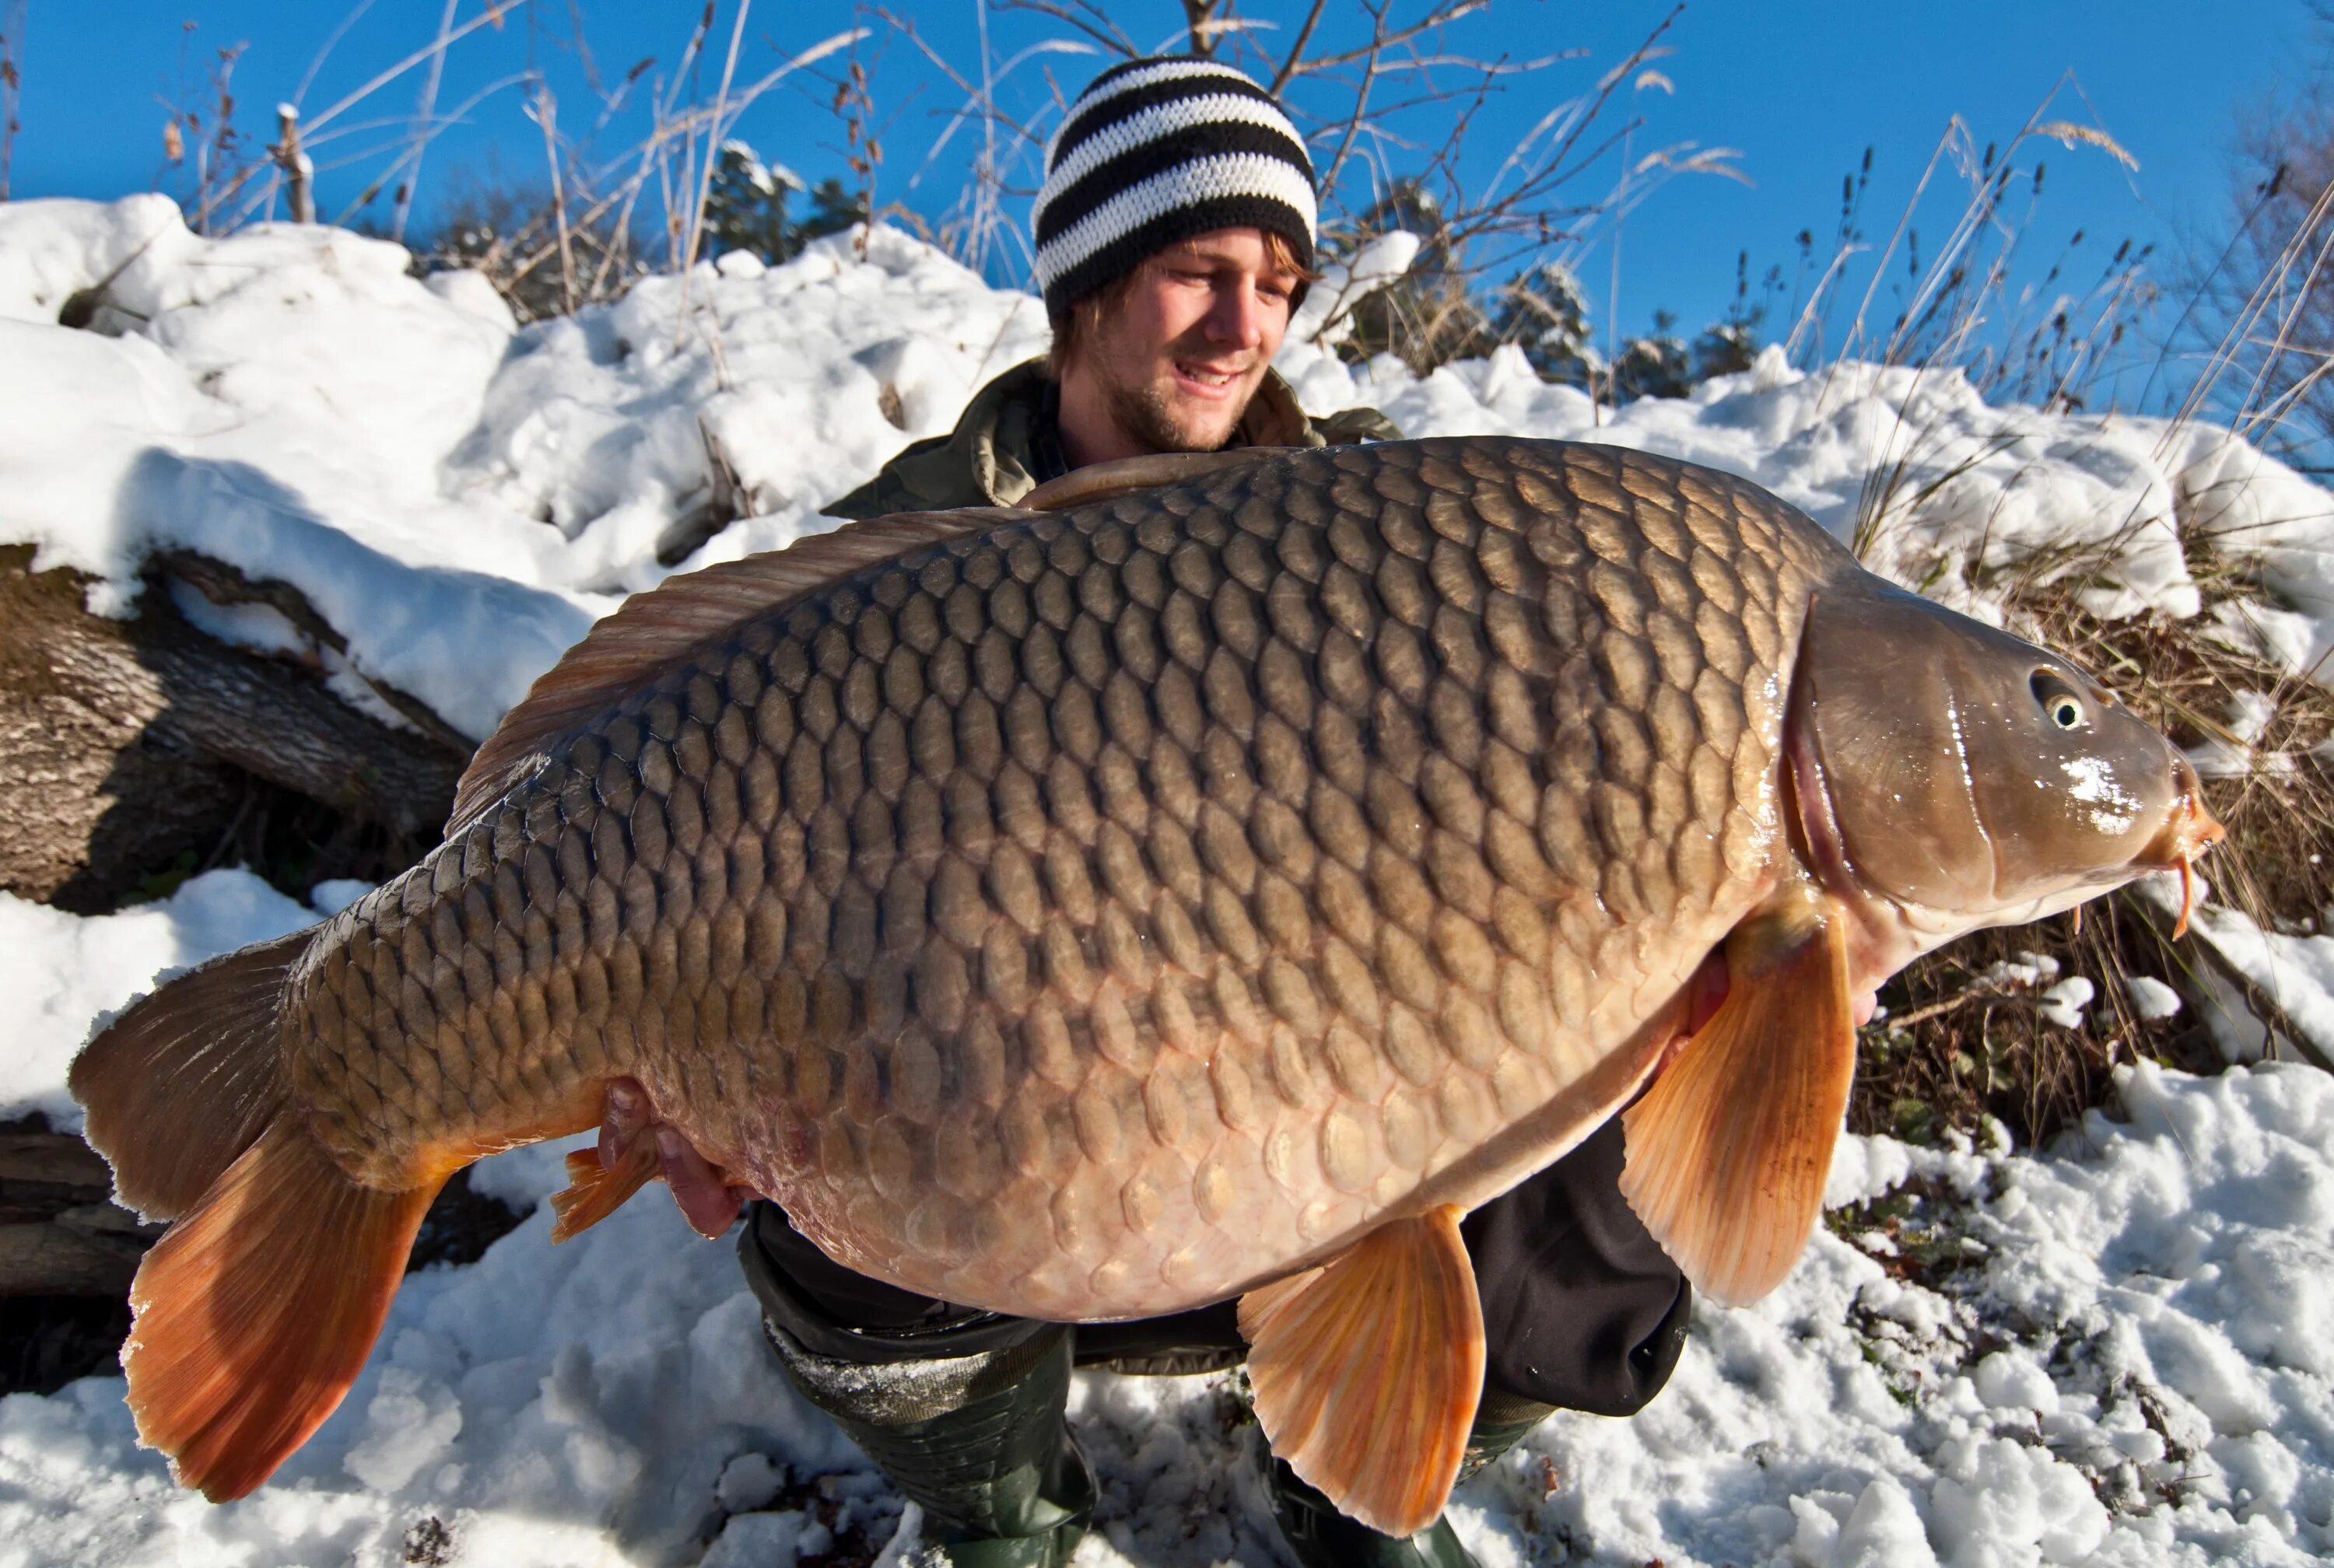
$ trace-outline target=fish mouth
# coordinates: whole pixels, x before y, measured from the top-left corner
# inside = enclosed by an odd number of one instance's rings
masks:
[[[2153,871],[2178,871],[2182,886],[2181,906],[2172,935],[2175,940],[2186,933],[2194,901],[2194,861],[2213,844],[2226,837],[2226,831],[2204,804],[2200,778],[2187,758],[2175,755],[2174,777],[2179,791],[2164,827],[2137,857],[2136,863]]]

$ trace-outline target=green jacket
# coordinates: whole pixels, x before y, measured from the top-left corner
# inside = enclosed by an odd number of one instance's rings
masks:
[[[887,463],[874,478],[823,509],[826,515],[846,519],[864,519],[898,512],[1017,504],[1062,464],[1047,400],[1052,380],[1041,358],[1022,363],[999,375],[976,394],[951,434],[914,442]],[[1309,447],[1400,438],[1401,433],[1384,415],[1372,409],[1348,409],[1316,421],[1305,414],[1285,380],[1268,370],[1234,438],[1232,445]],[[1051,466],[1038,455],[1041,444],[1055,448]]]

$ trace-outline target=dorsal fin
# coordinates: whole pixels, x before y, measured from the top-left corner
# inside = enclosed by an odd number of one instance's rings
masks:
[[[1057,511],[1131,492],[1178,484],[1228,468],[1242,467],[1302,449],[1278,447],[1250,447],[1208,453],[1153,454],[1091,465],[1039,486],[1021,501],[1022,507],[1037,511]]]
[[[450,838],[535,768],[560,736],[683,654],[747,620],[769,612],[860,570],[959,534],[1029,518],[1033,511],[1011,508],[967,508],[947,512],[903,513],[843,525],[776,550],[670,577],[652,590],[634,595],[598,622],[542,677],[476,753],[460,778],[446,832]]]

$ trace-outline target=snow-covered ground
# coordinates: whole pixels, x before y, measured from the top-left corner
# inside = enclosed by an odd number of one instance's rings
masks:
[[[188,235],[166,200],[0,206],[0,538],[95,575],[94,608],[126,607],[145,551],[177,542],[299,588],[349,643],[335,688],[378,711],[372,682],[413,694],[479,736],[594,617],[664,574],[656,559],[712,492],[717,453],[755,515],[714,534],[692,564],[786,544],[907,439],[944,430],[981,380],[1043,347],[1043,313],[897,232],[877,231],[863,262],[837,239],[776,270],[739,256],[638,286],[621,305],[519,332],[480,279],[407,277],[402,250],[335,231],[275,226],[217,241]],[[1559,1415],[1456,1499],[1457,1524],[1489,1566],[1553,1562],[1841,1564],[2322,1561],[2334,1540],[2334,1077],[2266,1063],[2204,1082],[2142,1067],[2122,1080],[2123,1121],[2095,1115],[2042,1157],[1847,1139],[1832,1178],[1835,1220],[1784,1288],[1753,1310],[1699,1310],[1684,1362],[1663,1398],[1631,1422]],[[827,1423],[792,1397],[768,1360],[728,1246],[702,1245],[662,1202],[642,1202],[557,1250],[541,1209],[477,1264],[413,1275],[349,1401],[265,1489],[225,1508],[178,1492],[133,1439],[118,1378],[0,1401],[0,1564],[781,1564],[852,1541],[911,1545],[915,1521]],[[1512,351],[1416,378],[1389,359],[1349,368],[1319,344],[1293,340],[1279,363],[1315,411],[1374,402],[1413,434],[1506,432],[1627,443],[1742,472],[1848,535],[1878,473],[1897,498],[1866,532],[1874,564],[1986,616],[2000,582],[2047,542],[2103,612],[2202,612],[2192,566],[2210,553],[2251,554],[2279,602],[2215,610],[2216,631],[2300,671],[2334,647],[2334,498],[2213,428],[1985,407],[1956,376],[1856,366],[1803,376],[1775,356],[1689,399],[1598,412],[1577,391],[1541,385]],[[157,905],[83,919],[0,896],[0,987],[21,1000],[0,1051],[0,1116],[37,1107],[69,1120],[63,1068],[93,1020],[171,967],[294,927],[350,895],[327,886],[305,908],[241,871],[217,871]],[[1105,1487],[1083,1566],[1275,1562],[1271,1526],[1244,1457],[1255,1439],[1227,1380],[1080,1378],[1072,1414]],[[2206,910],[2197,927],[2305,1025],[2334,1015],[2334,944]],[[524,1207],[557,1184],[555,1150],[487,1161],[478,1183]],[[214,630],[283,649],[304,634],[250,611],[208,617]],[[2265,716],[2244,713],[2214,766],[2271,765],[2244,748]],[[55,324],[81,292],[96,291],[92,331]]]

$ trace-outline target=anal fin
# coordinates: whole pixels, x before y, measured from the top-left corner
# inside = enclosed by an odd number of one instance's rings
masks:
[[[1239,1326],[1251,1345],[1249,1365],[1257,1416],[1275,1452],[1346,1515],[1384,1534],[1405,1537],[1429,1526],[1441,1513],[1456,1479],[1482,1389],[1486,1343],[1473,1272],[1459,1228],[1460,1210],[1446,1205],[1423,1216],[1387,1223],[1325,1265],[1249,1292],[1239,1302]]]
[[[1701,1291],[1722,1303],[1742,1304],[1768,1294],[1790,1272],[1816,1223],[1853,1075],[1856,1042],[1844,922],[1836,911],[1792,910],[1787,915],[1756,915],[1729,938],[1726,1000],[1659,1074],[1649,1092],[1623,1115],[1628,1153],[1620,1188],[1645,1227]]]
[[[571,1152],[564,1160],[570,1184],[550,1198],[555,1217],[550,1238],[555,1244],[569,1239],[611,1215],[648,1182],[663,1177],[686,1220],[702,1236],[714,1239],[727,1233],[749,1189],[730,1182],[725,1170],[700,1153],[678,1127],[660,1120],[647,1088],[635,1079],[617,1077],[602,1084],[601,1133],[595,1148]]]
[[[564,1160],[570,1185],[550,1197],[555,1217],[549,1238],[555,1243],[564,1242],[611,1215],[641,1187],[660,1174],[660,1159],[654,1138],[639,1136],[626,1146],[612,1168],[603,1166],[597,1147],[571,1151]]]

